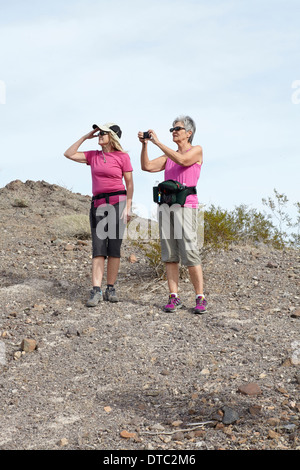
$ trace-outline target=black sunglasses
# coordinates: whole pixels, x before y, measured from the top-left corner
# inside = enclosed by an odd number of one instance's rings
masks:
[[[186,128],[179,126],[175,126],[177,127],[170,128],[170,132],[172,133],[174,131],[178,131],[182,129],[186,130],[184,129]]]
[[[97,137],[107,135],[109,134],[109,132],[100,130],[98,134],[96,134]]]

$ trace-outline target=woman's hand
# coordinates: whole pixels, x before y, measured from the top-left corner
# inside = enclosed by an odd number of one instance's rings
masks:
[[[143,144],[148,142],[149,139],[144,139],[143,134],[144,136],[144,132],[140,132],[142,131],[138,132],[138,137],[141,143],[143,143]]]
[[[97,137],[96,133],[99,133],[99,129],[93,129],[93,130],[86,134],[84,137],[86,140],[89,139],[91,139]]]
[[[120,218],[123,220],[124,224],[127,224],[131,219],[132,213],[131,215],[131,210],[126,207],[128,206],[126,206],[123,211]]]
[[[147,131],[150,136],[150,138],[146,139],[143,137],[144,133],[145,132],[138,132],[138,137],[141,143],[146,143],[150,140],[152,143],[157,144],[159,141],[155,132],[154,131],[149,129],[148,131]]]
[[[159,140],[155,132],[154,131],[154,130],[149,129],[148,132],[150,135],[150,141],[154,144],[158,144],[159,142]]]

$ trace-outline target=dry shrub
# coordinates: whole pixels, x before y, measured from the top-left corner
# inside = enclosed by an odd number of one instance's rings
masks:
[[[72,215],[62,216],[54,220],[52,229],[57,237],[70,238],[75,238],[83,240],[91,237],[89,218],[89,216],[85,214],[76,214]]]

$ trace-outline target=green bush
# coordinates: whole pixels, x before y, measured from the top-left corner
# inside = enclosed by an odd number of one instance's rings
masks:
[[[276,230],[269,216],[263,214],[255,209],[249,209],[246,205],[242,204],[231,211],[223,210],[219,207],[211,206],[205,211],[204,222],[204,245],[208,245],[217,248],[227,248],[230,244],[243,243],[254,243],[256,242],[271,243],[278,247],[280,246],[275,235]]]
[[[234,244],[248,244],[248,245],[260,243],[268,244],[277,249],[281,249],[288,247],[299,249],[300,245],[300,201],[294,204],[298,213],[294,222],[288,212],[288,198],[274,189],[274,198],[262,199],[263,205],[268,208],[269,213],[264,213],[255,209],[249,209],[246,205],[242,204],[229,211],[213,205],[209,207],[200,215],[199,220],[200,233],[202,233],[204,227],[204,242],[201,237],[202,244],[199,248],[203,259],[208,251],[213,250],[225,249]],[[150,264],[158,277],[162,277],[164,272],[164,267],[161,261],[161,252],[159,240],[150,240],[147,244],[137,241],[136,244],[142,249]],[[181,274],[186,275],[186,271],[182,270]]]

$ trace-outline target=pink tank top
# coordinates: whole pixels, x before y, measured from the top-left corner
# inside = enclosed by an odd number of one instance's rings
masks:
[[[201,169],[201,165],[197,163],[187,167],[178,164],[174,162],[168,158],[166,162],[165,170],[164,175],[166,181],[170,179],[175,180],[187,186],[197,186],[198,181],[200,176]],[[188,195],[184,207],[198,207],[198,198],[196,194]]]

